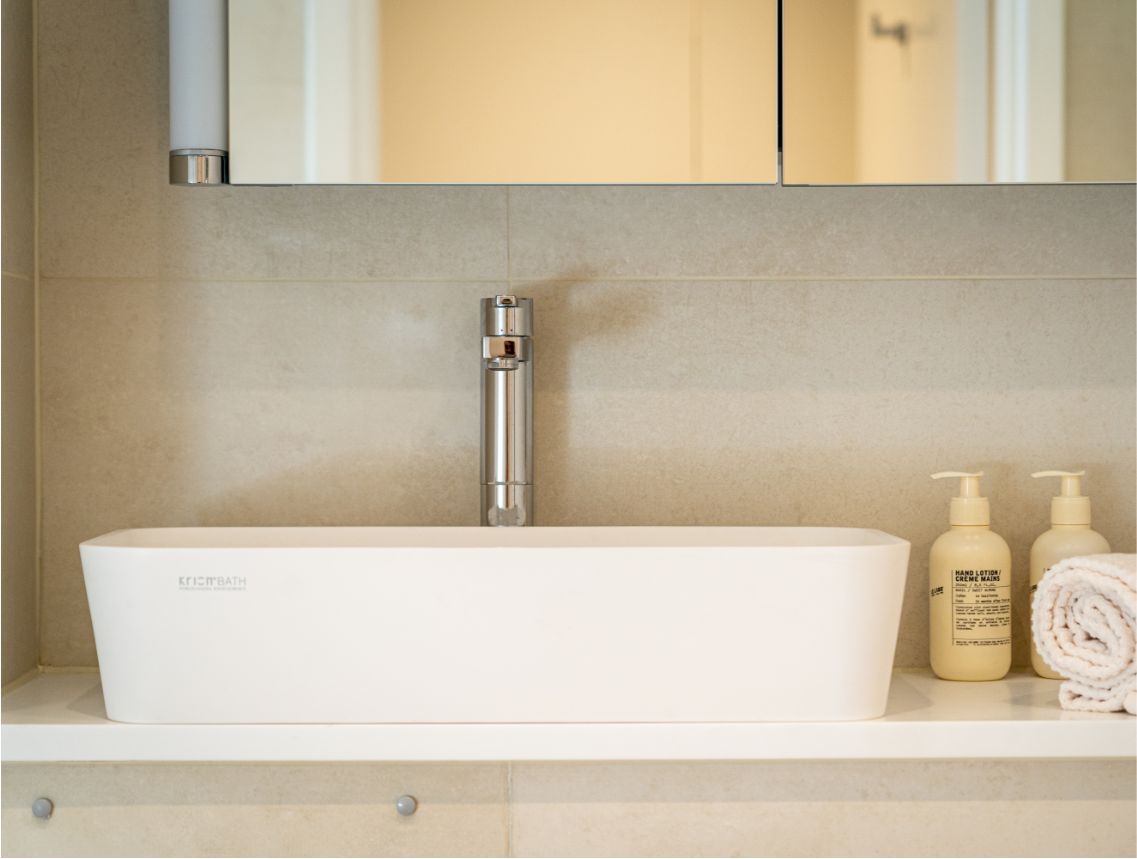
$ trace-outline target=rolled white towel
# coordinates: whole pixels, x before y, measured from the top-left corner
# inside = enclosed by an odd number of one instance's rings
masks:
[[[1033,599],[1033,636],[1038,653],[1050,667],[1067,678],[1059,689],[1059,703],[1066,709],[1108,712],[1125,710],[1137,715],[1137,554],[1104,554],[1066,559],[1048,570],[1040,582]]]

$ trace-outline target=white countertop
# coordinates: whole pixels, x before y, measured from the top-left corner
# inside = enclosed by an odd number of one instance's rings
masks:
[[[0,756],[4,762],[115,761],[461,761],[885,759],[1002,758],[1120,758],[1137,756],[1137,720],[1126,715],[1062,712],[1057,703],[1058,683],[1021,672],[992,683],[956,683],[937,680],[929,672],[896,672],[885,717],[872,721],[790,723],[500,724],[136,725],[107,720],[97,673],[45,673],[4,694]]]

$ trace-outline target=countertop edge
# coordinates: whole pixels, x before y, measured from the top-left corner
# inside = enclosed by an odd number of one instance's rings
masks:
[[[952,684],[934,679],[928,672],[896,672],[888,714],[880,719],[855,722],[416,724],[130,724],[110,722],[89,707],[92,697],[99,701],[97,674],[43,674],[4,695],[4,722],[0,731],[0,758],[5,763],[120,762],[273,762],[646,761],[650,760],[697,761],[1056,759],[1121,759],[1137,757],[1137,720],[1124,714],[1068,714],[1056,708],[1056,683],[1019,674],[993,684]]]

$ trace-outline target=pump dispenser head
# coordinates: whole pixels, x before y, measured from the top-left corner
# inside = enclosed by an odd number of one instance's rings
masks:
[[[979,478],[983,476],[983,472],[967,472],[945,471],[931,475],[932,479],[955,477],[960,478],[959,496],[952,498],[950,509],[950,524],[954,526],[988,526],[990,522],[990,510],[988,498],[980,496]]]
[[[1032,478],[1051,477],[1061,477],[1060,494],[1052,498],[1051,509],[1051,525],[1091,525],[1090,499],[1081,493],[1081,478],[1085,475],[1085,471],[1072,472],[1051,470],[1032,473]]]

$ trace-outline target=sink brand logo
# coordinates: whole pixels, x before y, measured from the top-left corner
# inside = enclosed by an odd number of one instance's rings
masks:
[[[246,576],[219,576],[191,575],[191,576],[178,576],[178,589],[184,591],[246,591]]]

